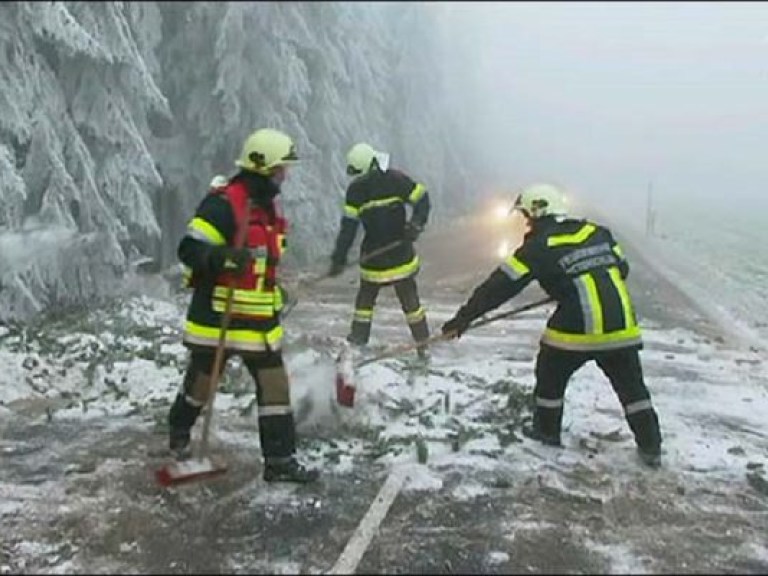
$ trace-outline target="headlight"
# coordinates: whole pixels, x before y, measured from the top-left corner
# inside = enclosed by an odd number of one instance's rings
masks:
[[[509,253],[510,249],[510,242],[507,240],[503,240],[499,246],[497,250],[497,256],[502,259],[505,259]]]
[[[494,209],[494,215],[495,219],[500,221],[506,219],[509,215],[510,210],[509,207],[503,204],[498,204]]]

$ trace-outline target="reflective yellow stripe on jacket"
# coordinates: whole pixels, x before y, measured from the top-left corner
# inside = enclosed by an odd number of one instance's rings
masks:
[[[224,245],[226,241],[222,234],[212,225],[201,217],[194,217],[189,223],[186,230],[186,235],[192,238],[211,245]],[[190,287],[192,283],[193,271],[189,266],[182,264],[182,287],[186,288]]]
[[[408,202],[411,204],[415,204],[423,197],[426,192],[426,188],[423,184],[419,183],[414,186],[408,197]]]
[[[225,345],[227,349],[256,352],[266,351],[268,349],[275,350],[280,349],[283,336],[283,327],[279,325],[267,332],[244,329],[227,329]],[[204,346],[217,347],[220,335],[220,328],[201,325],[188,320],[185,323],[184,342]]]
[[[359,219],[359,209],[354,206],[349,204],[345,204],[343,210],[344,216],[351,219],[355,220]]]
[[[511,280],[516,281],[530,274],[530,268],[513,254],[508,257],[505,260],[501,265],[501,269]]]
[[[584,351],[607,350],[624,347],[641,343],[641,331],[637,325],[623,330],[600,334],[576,334],[568,333],[549,328],[545,330],[541,340],[542,342],[557,348],[576,351]]]
[[[619,272],[618,268],[614,266],[608,269],[608,274],[621,302],[624,325],[623,329],[604,333],[603,314],[603,309],[594,279],[591,274],[587,273],[574,278],[573,282],[577,290],[584,320],[584,333],[576,334],[565,332],[547,327],[541,341],[557,348],[579,351],[607,350],[641,344],[642,340],[641,331],[637,323],[629,294]]]
[[[542,337],[542,342],[558,348],[577,351],[586,351],[607,350],[642,344],[641,331],[637,323],[630,297],[620,271],[615,265],[606,270],[610,282],[601,286],[612,286],[616,293],[621,304],[621,314],[623,321],[623,329],[605,332],[604,308],[596,278],[592,273],[587,272],[574,277],[572,281],[578,295],[584,326],[584,333],[571,333],[548,327]],[[574,233],[554,235],[547,238],[547,247],[553,247],[584,244],[598,230],[594,224],[586,224]],[[624,257],[617,244],[612,250],[620,258]]]
[[[268,317],[274,317],[275,311],[282,308],[282,295],[279,289],[272,292],[263,292],[251,290],[234,289],[233,293],[232,312],[236,314],[253,315]],[[225,311],[228,288],[221,286],[215,286],[213,294],[212,307],[214,311],[221,313]]]
[[[370,209],[380,207],[386,206],[403,202],[402,198],[394,196],[393,197],[389,197],[372,200],[366,202],[359,207],[358,211],[358,215],[363,212]]]
[[[362,279],[372,283],[386,283],[391,282],[409,277],[416,273],[419,269],[420,261],[417,255],[411,261],[403,265],[384,270],[374,270],[362,267],[360,269]]]
[[[583,244],[597,229],[593,224],[586,224],[579,230],[572,234],[553,235],[547,238],[547,246],[552,247],[566,245]]]
[[[187,227],[186,235],[206,243],[213,245],[223,245],[227,242],[224,237],[215,227],[205,220],[199,217],[195,217],[190,222]]]

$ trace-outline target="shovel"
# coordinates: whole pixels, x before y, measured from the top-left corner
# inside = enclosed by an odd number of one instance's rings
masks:
[[[370,358],[357,362],[353,359],[351,346],[347,342],[336,360],[336,375],[335,379],[337,403],[342,406],[352,408],[354,403],[356,383],[355,374],[356,370],[364,366],[387,358],[394,357],[427,345],[452,339],[457,335],[451,331],[450,333],[434,335],[422,341],[396,346]],[[506,312],[487,317],[470,324],[467,331],[489,324],[498,320],[505,319],[542,306],[555,301],[551,298],[546,298],[514,309]]]

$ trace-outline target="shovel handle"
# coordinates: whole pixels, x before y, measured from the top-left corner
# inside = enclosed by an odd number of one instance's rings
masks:
[[[386,245],[363,255],[359,258],[349,262],[344,265],[345,268],[360,264],[385,253],[402,244],[406,239],[401,239]],[[299,283],[305,288],[309,288],[322,281],[331,277],[331,274],[326,273],[321,275]],[[293,301],[282,310],[283,321],[298,303],[299,297],[294,297]]]
[[[496,321],[514,316],[523,312],[531,310],[552,302],[554,302],[554,298],[548,297],[543,299],[524,305],[509,311],[486,317],[472,323],[466,330],[472,330]]]
[[[368,261],[393,249],[401,244],[407,240],[404,239],[400,239],[385,245],[384,246],[370,252],[364,254],[359,258],[347,264],[347,266],[350,266],[363,263]]]
[[[406,344],[392,348],[378,355],[355,364],[356,369],[374,362],[401,354],[421,347],[427,345],[452,339],[457,336],[455,332],[448,332],[450,333],[434,335],[420,342]],[[471,324],[466,331],[472,330],[499,320],[511,317],[526,311],[537,308],[554,301],[554,299],[548,297],[519,307],[509,311],[491,316],[483,318]]]
[[[215,355],[214,362],[209,384],[200,448],[200,457],[207,456],[209,435],[213,404],[224,362],[225,354],[226,336],[231,319],[234,296],[234,279],[230,279],[226,294],[225,307],[221,321],[220,332]],[[234,245],[239,248],[245,244],[245,240],[248,229],[248,220],[250,213],[250,200],[246,202],[245,221],[240,223]]]
[[[220,328],[219,340],[217,345],[213,368],[211,373],[209,386],[200,447],[200,457],[207,456],[210,425],[212,414],[213,401],[217,390],[224,359],[226,336],[231,317],[231,312],[234,292],[234,288],[231,283],[227,290],[225,307]]]
[[[346,268],[366,262],[391,250],[405,242],[405,239],[400,239],[377,249],[362,255],[360,258],[351,261],[345,264],[343,268]],[[311,286],[321,281],[331,277],[330,273],[326,273],[306,281],[304,284],[305,288]]]
[[[414,343],[405,344],[393,347],[386,351],[380,354],[362,361],[354,365],[355,369],[369,364],[380,360],[392,357],[397,356],[403,353],[408,352],[423,346],[443,341],[450,340],[455,335],[451,334],[438,334],[430,337],[425,340]]]

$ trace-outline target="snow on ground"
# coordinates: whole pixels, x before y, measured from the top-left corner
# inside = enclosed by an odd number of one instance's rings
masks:
[[[768,495],[760,490],[768,462],[768,378],[763,361],[754,351],[731,348],[687,328],[650,320],[645,325],[644,369],[664,434],[664,468],[652,472],[638,464],[629,430],[608,382],[593,364],[577,372],[567,391],[564,424],[565,449],[545,448],[520,436],[520,423],[528,414],[538,338],[549,309],[540,309],[433,347],[430,366],[420,366],[412,353],[367,365],[356,371],[357,395],[353,410],[334,402],[334,360],[348,325],[353,287],[342,278],[311,306],[300,304],[287,321],[286,360],[292,382],[302,458],[324,470],[323,487],[265,486],[259,479],[258,442],[252,384],[238,362],[230,364],[214,406],[214,445],[232,464],[227,480],[193,489],[163,491],[153,485],[145,467],[163,463],[151,455],[165,444],[165,417],[186,365],[186,352],[179,343],[184,303],[134,298],[80,319],[0,332],[1,431],[0,516],[9,529],[0,532],[0,572],[225,572],[322,573],[333,565],[388,474],[395,469],[408,475],[405,484],[358,567],[361,572],[436,571],[532,572],[570,570],[621,573],[731,570],[760,573],[768,569],[764,539],[768,525]],[[392,297],[383,295],[376,313],[370,353],[407,341],[404,319]],[[449,318],[459,304],[455,295],[436,291],[425,297],[434,329]]]

